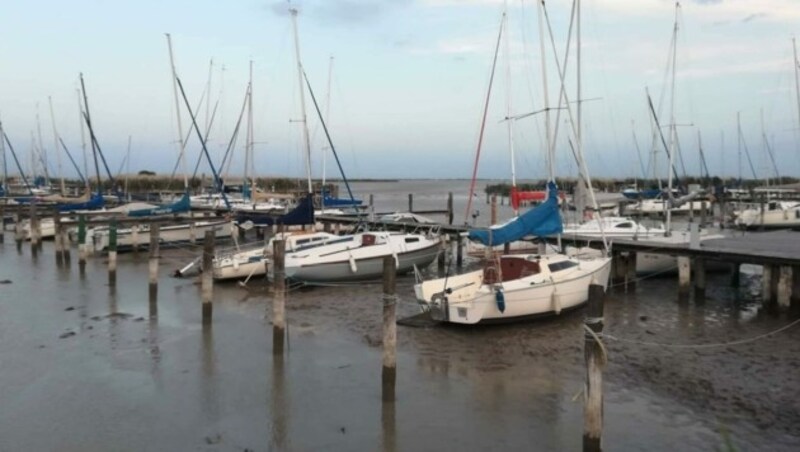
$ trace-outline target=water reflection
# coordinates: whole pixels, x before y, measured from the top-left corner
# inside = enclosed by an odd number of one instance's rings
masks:
[[[269,442],[271,450],[288,450],[290,446],[290,440],[288,433],[290,415],[285,376],[284,355],[273,355],[270,419],[271,423],[269,427],[270,435]]]
[[[396,405],[394,401],[389,401],[383,400],[381,407],[381,415],[382,435],[381,439],[382,449],[385,452],[395,452],[397,449],[396,426]]]

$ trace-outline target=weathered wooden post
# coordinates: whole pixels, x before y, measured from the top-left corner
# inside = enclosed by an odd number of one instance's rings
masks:
[[[61,224],[60,229],[60,233],[62,248],[62,260],[64,265],[68,267],[70,266],[71,255],[71,246],[69,236],[68,228]]]
[[[734,287],[739,287],[740,285],[740,267],[741,263],[735,262],[731,264],[731,286]]]
[[[117,259],[117,223],[116,219],[112,219],[109,225],[108,262],[108,275],[109,285],[114,286],[116,283]]]
[[[22,217],[18,210],[14,217],[15,229],[15,239],[17,247],[18,252],[21,252],[23,242],[25,237],[24,230],[22,223]]]
[[[131,234],[132,250],[135,254],[139,252],[139,224],[135,224],[131,226]]]
[[[762,265],[762,304],[766,306],[773,303],[775,295],[772,282],[773,280],[773,275],[776,269],[773,265]]]
[[[695,208],[694,210],[695,204],[695,202],[693,201],[689,201],[689,221],[690,223],[694,222]]]
[[[55,258],[57,267],[63,265],[63,247],[61,231],[61,215],[57,208],[53,216],[54,225],[54,238]]]
[[[492,195],[491,199],[490,220],[490,225],[495,225],[497,222],[497,195]]]
[[[79,262],[79,270],[82,275],[85,271],[87,257],[86,234],[87,236],[86,225],[86,218],[84,214],[79,215],[78,232],[78,240]]]
[[[408,210],[409,212],[413,212],[413,194],[409,193],[408,196]]]
[[[629,252],[627,259],[627,270],[625,278],[625,286],[627,291],[629,286],[635,287],[636,283],[637,267],[637,253],[633,252]]]
[[[437,270],[440,272],[444,270],[445,266],[446,257],[447,251],[447,243],[443,240],[441,240],[440,245],[440,250],[437,256]],[[445,235],[441,237],[446,237]]]
[[[707,213],[708,207],[707,202],[708,201],[705,200],[701,201],[701,212],[700,223],[700,227],[705,227],[707,223],[707,217],[708,211]]]
[[[0,244],[4,243],[5,225],[5,209],[6,201],[4,200],[0,200]]]
[[[800,303],[800,266],[793,266],[792,271],[792,288],[790,297],[790,301],[792,308]]]
[[[584,324],[584,351],[586,370],[586,378],[584,404],[584,418],[583,451],[598,452],[602,450],[603,411],[603,392],[602,388],[603,376],[602,372],[606,361],[605,350],[601,342],[603,329],[604,303],[604,290],[602,285],[589,285],[589,296]]]
[[[38,216],[36,203],[32,201],[30,208],[30,219],[29,223],[30,235],[31,247],[35,254],[38,251],[41,241],[41,233],[40,224]]]
[[[159,241],[160,225],[157,223],[151,223],[150,226],[149,261],[149,290],[153,300],[157,294],[158,282],[159,252]]]
[[[789,308],[791,304],[793,277],[793,268],[790,266],[784,265],[780,267],[779,274],[779,278],[777,286],[777,302],[779,308]]]
[[[678,264],[679,280],[679,299],[684,299],[689,293],[691,282],[691,265],[690,258],[685,256],[678,256],[677,260]]]
[[[462,268],[463,264],[463,238],[461,234],[457,234],[456,245],[456,268]]]
[[[705,299],[706,281],[706,272],[705,259],[696,256],[693,263],[695,299],[697,301],[701,301]]]
[[[453,194],[452,192],[448,192],[447,206],[448,224],[451,225],[453,224],[454,215],[453,202]]]
[[[202,321],[204,326],[210,325],[212,321],[213,307],[213,264],[215,240],[215,234],[213,230],[206,230],[204,238],[204,247],[202,265],[203,271],[201,277]]]
[[[395,401],[396,369],[396,263],[394,256],[385,256],[383,260],[383,313],[382,317],[383,331],[382,399],[385,401]]]
[[[272,304],[273,330],[273,355],[282,355],[284,351],[284,344],[286,323],[285,316],[285,299],[286,295],[285,278],[285,240],[281,238],[273,241],[273,300]]]

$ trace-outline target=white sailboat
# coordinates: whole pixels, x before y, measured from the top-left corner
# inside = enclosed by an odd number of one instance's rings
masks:
[[[579,259],[561,254],[529,254],[525,255],[505,255],[489,258],[485,268],[464,274],[421,282],[415,285],[415,293],[419,302],[429,310],[433,319],[447,322],[469,324],[484,322],[517,320],[535,316],[557,314],[587,302],[590,284],[599,284],[606,288],[610,270],[610,258],[604,256]],[[551,136],[547,117],[547,152],[550,176],[547,199],[543,204],[516,218],[503,227],[470,232],[470,239],[480,239],[487,246],[513,242],[526,235],[549,235],[546,231],[554,226],[558,233],[562,228],[553,169],[555,135]],[[558,112],[563,105],[569,115],[577,145],[577,154],[581,175],[586,181],[590,180],[583,156],[581,135],[580,100],[580,64],[578,62],[578,110],[577,121],[573,120],[564,82],[564,75],[559,62],[558,66],[561,83]],[[578,61],[580,62],[580,11],[579,5],[577,11]],[[543,4],[538,6],[541,38],[544,44],[542,17],[545,8]],[[503,25],[508,20],[504,10]],[[545,112],[549,117],[549,109],[546,104]],[[593,205],[598,206],[592,194]]]

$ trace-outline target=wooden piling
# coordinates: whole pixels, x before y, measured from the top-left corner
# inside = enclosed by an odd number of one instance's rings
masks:
[[[589,296],[585,318],[584,351],[586,371],[584,414],[583,451],[598,452],[602,450],[603,408],[603,392],[602,388],[603,376],[602,372],[606,361],[605,350],[598,340],[602,338],[604,309],[604,290],[603,285],[589,285]]]
[[[382,317],[383,331],[382,397],[384,401],[393,401],[395,397],[396,373],[396,273],[396,262],[393,256],[385,256],[383,260],[383,313]]]
[[[132,250],[135,254],[139,252],[139,224],[135,224],[131,226],[131,234]]]
[[[703,200],[701,203],[700,227],[705,227],[707,223],[707,218],[708,210],[707,201]]]
[[[694,281],[695,301],[701,301],[705,298],[706,284],[706,268],[704,259],[699,257],[694,259],[693,265],[694,277]]]
[[[408,210],[409,212],[413,212],[413,194],[409,193],[408,196]]]
[[[762,304],[765,306],[772,304],[774,300],[775,293],[774,293],[772,281],[773,281],[773,275],[776,271],[775,266],[771,265],[763,265],[762,270]]]
[[[285,241],[282,239],[277,239],[273,241],[273,300],[272,304],[273,336],[273,355],[282,355],[284,351],[284,344],[286,323],[285,314],[285,299],[286,295],[285,278]]]
[[[443,240],[440,244],[440,250],[437,256],[437,270],[440,272],[445,269],[445,265],[447,250],[447,245]]]
[[[64,266],[69,267],[71,258],[71,246],[70,242],[68,229],[62,224],[60,228],[60,233],[57,230],[57,234],[60,234],[60,237],[62,246],[62,261]]]
[[[0,244],[4,243],[5,227],[5,208],[6,202],[4,201],[0,201]]]
[[[79,267],[79,270],[82,275],[85,271],[86,261],[88,252],[86,244],[86,237],[87,233],[86,228],[86,218],[84,214],[79,215],[78,234]]]
[[[684,298],[689,294],[691,282],[691,265],[690,258],[685,256],[678,256],[677,260],[678,264],[679,280],[679,298]]]
[[[14,216],[15,230],[15,239],[18,251],[22,251],[22,245],[25,237],[22,222],[22,218],[18,211]]]
[[[490,225],[493,225],[497,224],[497,195],[492,195],[491,199],[490,218]]]
[[[447,206],[448,224],[451,225],[453,224],[454,215],[453,202],[453,194],[452,192],[448,192]]]
[[[212,321],[213,307],[213,264],[215,240],[215,234],[213,230],[206,230],[204,238],[204,245],[202,265],[203,271],[201,277],[202,320],[204,326],[210,325]]]
[[[800,266],[794,266],[792,269],[792,288],[790,298],[791,306],[800,305]]]
[[[157,293],[158,281],[159,253],[159,243],[160,225],[157,223],[152,223],[150,226],[149,260],[149,285],[151,293]]]
[[[740,285],[740,264],[738,263],[732,263],[731,266],[731,286],[734,287],[739,287]]]
[[[463,265],[463,237],[458,233],[456,241],[457,246],[456,253],[456,267],[460,269]]]
[[[636,273],[637,261],[637,253],[633,252],[629,252],[626,261],[625,289],[627,290],[630,286],[635,287],[636,283],[636,279],[637,271]]]
[[[787,266],[780,266],[779,273],[779,277],[777,287],[777,303],[779,308],[790,308],[793,285],[793,270],[791,266]]]
[[[109,285],[114,286],[116,283],[117,261],[117,223],[116,219],[112,219],[109,225],[108,261],[108,277]]]
[[[31,243],[31,247],[37,251],[41,243],[41,232],[40,223],[37,211],[37,207],[35,202],[32,202],[30,206],[30,217],[29,226]]]
[[[55,258],[57,267],[63,265],[63,247],[61,231],[61,217],[60,213],[57,208],[53,218],[54,220],[54,238]]]

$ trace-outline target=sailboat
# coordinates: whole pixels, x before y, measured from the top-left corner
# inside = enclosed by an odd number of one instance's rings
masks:
[[[415,293],[418,301],[429,310],[433,319],[446,322],[469,324],[485,322],[517,320],[540,315],[559,314],[564,310],[576,307],[587,301],[590,284],[599,284],[606,288],[610,270],[610,257],[579,259],[562,254],[525,254],[513,255],[488,256],[485,268],[467,273],[420,282],[415,285]],[[543,69],[548,159],[550,174],[545,202],[499,227],[469,231],[469,238],[490,247],[513,242],[527,236],[544,236],[562,233],[563,226],[558,205],[558,191],[555,181],[553,167],[555,137],[551,136],[547,91],[546,70]],[[580,120],[580,63],[578,63],[578,119],[573,131],[577,142],[577,154],[582,178],[589,182],[588,172],[583,159]],[[565,89],[563,72],[556,56],[561,84],[558,111],[563,104],[572,117]],[[541,42],[544,49],[542,17],[545,8],[542,3],[539,7]],[[504,10],[501,35],[508,16]],[[580,49],[580,26],[577,27],[578,49]],[[541,52],[545,69],[545,52]],[[596,201],[590,191],[596,208]],[[580,18],[580,8],[576,12]]]

